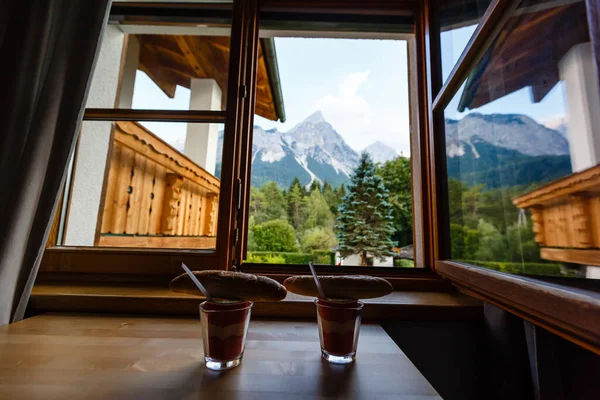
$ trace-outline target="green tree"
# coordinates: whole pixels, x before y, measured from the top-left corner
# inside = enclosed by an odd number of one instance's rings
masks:
[[[254,204],[253,206],[252,191],[251,189],[251,209],[255,210],[254,216],[256,224],[261,224],[267,221],[279,219],[287,219],[286,202],[283,194],[274,181],[269,181],[262,185],[258,192],[255,192]]]
[[[254,225],[252,228],[252,233],[255,246],[254,251],[292,252],[296,252],[298,249],[294,228],[285,220],[277,219]]]
[[[412,216],[412,187],[410,159],[405,157],[400,156],[392,160],[386,162],[379,166],[377,172],[383,179],[384,184],[389,192],[389,200],[392,205],[393,209],[394,224],[395,232],[392,238],[401,246],[405,246],[413,243]]]
[[[291,191],[292,187],[296,186],[300,188],[301,193],[303,197],[307,195],[308,193],[305,187],[305,186],[302,185],[298,177],[295,177],[293,181],[288,190],[288,192]]]
[[[257,188],[251,187],[250,193],[250,197],[249,212],[250,216],[256,218],[263,206],[264,201],[265,201],[263,193]]]
[[[299,229],[301,226],[304,219],[304,199],[305,195],[302,190],[300,183],[298,182],[293,183],[288,192],[287,199],[287,213],[289,220],[294,228],[295,229]]]
[[[331,212],[336,218],[338,214],[338,208],[341,202],[341,196],[339,196],[338,192],[329,185],[328,182],[325,182],[322,193],[328,205]]]
[[[477,226],[477,230],[480,236],[478,248],[474,255],[474,260],[481,261],[507,261],[507,250],[506,237],[492,224],[482,219],[480,219]]]
[[[328,204],[323,195],[318,189],[310,193],[310,195],[304,198],[304,220],[302,226],[304,230],[314,228],[319,226],[332,229],[334,224],[334,216],[331,212]]]
[[[361,258],[361,265],[367,266],[367,256],[371,255],[381,260],[388,256],[393,255],[392,248],[395,244],[391,238],[395,231],[393,224],[392,207],[388,200],[388,192],[381,177],[377,173],[376,166],[368,154],[363,151],[358,165],[351,175],[347,193],[339,207],[339,216],[337,221],[336,230],[340,254],[344,257],[358,253]]]
[[[253,230],[254,226],[256,225],[254,216],[251,215],[249,218],[248,227],[248,242],[247,240],[248,251],[256,251],[256,243],[254,239],[254,235]]]
[[[535,241],[535,234],[532,229],[532,222],[529,220],[525,226],[519,226],[518,223],[514,223],[507,228],[507,237],[510,261],[514,262],[537,263],[541,261],[540,254],[540,249],[538,245]]]
[[[301,236],[301,249],[303,252],[310,253],[314,251],[323,250],[327,251],[330,250],[337,245],[337,242],[335,234],[330,228],[317,227],[304,231]]]
[[[342,182],[338,188],[334,189],[335,194],[341,199],[342,198],[346,195],[346,188],[344,183]]]
[[[450,222],[456,224],[463,225],[463,213],[462,202],[463,194],[469,189],[464,183],[459,180],[451,177],[448,181],[448,203]]]
[[[309,192],[311,193],[315,191],[319,191],[319,193],[322,189],[321,184],[319,180],[316,179],[312,181],[309,188]]]
[[[472,229],[468,227],[457,224],[451,223],[450,227],[451,245],[451,258],[459,260],[472,260],[476,259],[475,255],[479,247],[480,234],[476,229]]]

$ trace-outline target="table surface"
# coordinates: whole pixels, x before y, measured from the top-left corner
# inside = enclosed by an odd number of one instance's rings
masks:
[[[241,366],[226,372],[214,372],[204,368],[199,319],[79,314],[45,314],[0,328],[0,399],[123,399],[307,399],[311,398],[418,399],[441,399],[439,395],[379,325],[363,324],[360,334],[356,362],[348,366],[331,365],[321,359],[316,323],[311,321],[271,320],[253,319],[250,325],[244,358]]]

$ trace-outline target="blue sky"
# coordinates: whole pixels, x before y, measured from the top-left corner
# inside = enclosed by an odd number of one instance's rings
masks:
[[[266,129],[276,127],[281,131],[287,131],[315,111],[320,109],[325,117],[352,148],[358,151],[378,140],[392,147],[399,153],[410,155],[407,47],[405,41],[358,39],[276,38],[275,41],[287,121],[283,123],[270,121],[257,116],[254,123]],[[477,109],[459,113],[457,108],[462,88],[447,106],[446,118],[460,119],[470,112],[490,113],[523,113],[549,126],[566,115],[561,85],[557,85],[539,104],[531,103],[528,87]],[[190,94],[188,89],[177,87],[175,99],[168,99],[143,72],[137,71],[133,108],[188,110]],[[475,29],[475,25],[442,33],[442,69],[445,79]],[[156,123],[143,123],[175,147],[182,148],[187,124]]]
[[[525,88],[473,110],[466,110],[462,114],[457,109],[464,85],[446,107],[445,117],[455,119],[460,119],[472,112],[476,112],[484,114],[500,113],[505,114],[524,114],[529,116],[539,123],[552,127],[558,121],[566,117],[565,101],[563,95],[563,85],[559,82],[545,97],[540,103],[533,103],[530,96],[530,88]],[[441,33],[442,55],[442,70],[444,80],[448,77],[455,63],[459,58],[477,25],[473,25]]]
[[[275,38],[287,123],[273,122],[257,116],[254,123],[266,129],[276,127],[282,131],[288,130],[317,110],[321,110],[325,118],[344,138],[351,147],[358,151],[379,139],[407,156],[410,149],[406,42],[386,40]],[[177,87],[175,99],[168,99],[143,72],[137,72],[133,103],[134,108],[188,109],[190,95],[188,89]],[[185,136],[185,124],[171,124],[143,123],[170,143],[182,141]]]
[[[265,128],[276,127],[282,131],[288,130],[318,109],[351,147],[358,151],[378,140],[407,155],[410,151],[407,60],[407,47],[405,41],[352,39],[275,38],[287,122],[283,124],[256,118],[255,123]]]

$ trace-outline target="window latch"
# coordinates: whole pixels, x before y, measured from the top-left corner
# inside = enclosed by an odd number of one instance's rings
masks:
[[[237,203],[236,214],[237,212],[236,219],[239,218],[240,210],[241,212],[242,198],[242,180],[238,178],[237,181],[237,188],[238,194]]]
[[[247,85],[242,85],[240,88],[240,97],[244,99],[248,98],[248,89]]]

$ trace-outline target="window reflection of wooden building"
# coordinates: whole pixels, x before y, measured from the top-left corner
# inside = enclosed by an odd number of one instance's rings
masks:
[[[514,205],[531,211],[537,243],[542,247],[541,258],[568,263],[579,263],[587,265],[600,265],[600,221],[595,216],[600,215],[600,169],[596,168],[600,158],[600,101],[598,91],[598,73],[595,66],[596,62],[587,24],[581,22],[586,20],[586,7],[584,2],[549,2],[530,6],[526,0],[520,5],[467,79],[458,107],[460,112],[481,107],[519,90],[528,89],[532,103],[539,103],[554,89],[563,91],[567,113],[567,138],[569,142],[572,169],[574,174],[514,199]]]

